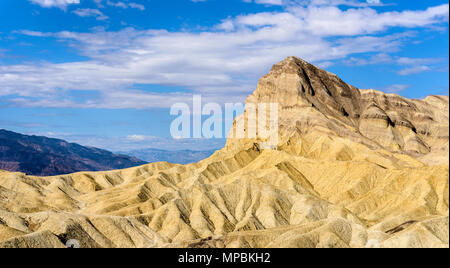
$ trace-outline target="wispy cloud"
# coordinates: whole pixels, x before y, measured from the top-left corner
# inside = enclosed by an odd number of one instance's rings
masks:
[[[398,57],[393,57],[388,54],[384,53],[378,53],[380,54],[373,55],[367,58],[350,57],[350,58],[343,61],[346,64],[350,65],[361,66],[379,64],[388,64],[401,66],[403,68],[396,73],[403,75],[407,75],[416,74],[432,70],[437,68],[435,65],[445,60],[442,58],[420,58]]]
[[[132,141],[138,142],[148,140],[153,140],[157,138],[158,137],[152,136],[148,136],[144,135],[132,134],[134,135],[130,135],[126,137],[127,140]]]
[[[81,17],[93,17],[97,20],[107,20],[108,18],[108,16],[104,15],[101,11],[97,9],[84,8],[82,9],[77,9],[73,11],[73,13]]]
[[[106,3],[107,5],[121,8],[126,9],[131,8],[138,9],[142,11],[146,10],[144,5],[132,2],[128,3],[130,2],[117,1],[113,1],[107,0]]]
[[[345,59],[359,53],[379,53],[379,58],[367,61],[385,61],[392,60],[408,68],[413,65],[427,65],[407,59],[389,59],[389,53],[397,50],[415,36],[407,30],[422,27],[433,27],[448,22],[449,6],[445,4],[423,10],[396,12],[380,12],[368,7],[341,9],[337,6],[303,5],[291,6],[282,12],[265,12],[234,17],[224,20],[221,24],[202,32],[170,32],[163,30],[138,30],[131,28],[110,32],[100,29],[85,33],[66,31],[51,33],[32,31],[22,31],[20,33],[37,37],[54,38],[78,50],[81,55],[88,57],[87,61],[60,63],[41,62],[37,64],[27,63],[16,65],[0,66],[0,97],[15,94],[15,98],[8,98],[8,102],[23,106],[123,108],[169,107],[172,103],[189,98],[190,94],[184,92],[163,94],[133,89],[135,84],[154,84],[183,87],[204,95],[205,99],[221,102],[236,100],[242,101],[254,89],[257,78],[267,71],[271,65],[287,56],[295,55],[312,62],[330,65],[332,61]],[[67,91],[96,90],[101,94],[94,98],[87,98],[81,103],[67,97]],[[404,28],[404,32],[400,34],[390,34],[386,31],[391,27]],[[418,70],[404,70],[403,75]]]
[[[416,74],[424,72],[431,71],[431,68],[425,65],[418,65],[420,66],[415,66],[408,68],[403,69],[398,72],[398,74],[403,75],[407,75]]]
[[[283,1],[281,0],[244,0],[244,2],[253,2],[257,4],[274,5],[283,5]]]
[[[410,87],[410,85],[406,84],[395,84],[383,88],[383,90],[389,93],[394,93],[398,94],[404,91]]]
[[[33,3],[39,5],[42,7],[48,8],[55,7],[59,8],[64,9],[69,5],[74,4],[80,4],[80,0],[28,0]]]

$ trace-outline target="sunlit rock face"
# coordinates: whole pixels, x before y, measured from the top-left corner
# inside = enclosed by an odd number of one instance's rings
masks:
[[[421,100],[413,100],[372,90],[360,90],[347,84],[336,76],[295,57],[290,57],[273,66],[270,73],[261,79],[255,92],[248,97],[246,104],[278,103],[278,142],[273,149],[262,149],[260,143],[266,139],[259,136],[248,138],[248,111],[235,120],[234,129],[244,121],[244,139],[229,138],[226,146],[209,158],[195,164],[183,165],[156,163],[118,171],[77,173],[70,175],[44,178],[27,176],[20,173],[0,172],[0,247],[64,247],[67,240],[76,239],[82,247],[333,247],[449,247],[449,162],[448,157],[449,97],[431,96]]]
[[[315,131],[340,137],[364,144],[375,149],[383,148],[395,152],[404,153],[420,157],[436,151],[448,151],[449,123],[449,99],[445,96],[430,96],[422,100],[412,100],[393,94],[388,94],[374,90],[360,90],[344,82],[337,76],[295,57],[290,57],[273,66],[269,74],[260,79],[258,86],[254,93],[249,96],[246,103],[269,103],[276,102],[279,106],[280,131],[281,140],[279,145],[283,145],[295,133],[307,133]],[[242,139],[229,139],[228,143],[229,147],[244,143]],[[442,159],[437,154],[435,159],[428,159],[433,162],[446,163],[447,158]],[[236,120],[243,120],[247,126],[248,119],[246,113]],[[248,143],[254,142],[249,139]]]

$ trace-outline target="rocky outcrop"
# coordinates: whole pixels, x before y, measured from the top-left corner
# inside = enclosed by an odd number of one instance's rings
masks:
[[[278,103],[280,123],[279,134],[281,138],[278,145],[286,149],[286,142],[296,133],[304,134],[314,131],[351,140],[368,146],[374,149],[385,149],[396,153],[407,154],[431,163],[447,163],[449,158],[443,159],[438,156],[435,160],[430,153],[438,151],[448,151],[449,129],[449,98],[444,96],[430,96],[423,100],[410,100],[394,94],[388,94],[374,90],[360,90],[344,82],[335,75],[323,70],[295,57],[290,57],[273,66],[272,70],[260,80],[256,91],[248,97],[246,104],[253,103]],[[227,145],[229,149],[247,147],[255,140],[229,139]],[[248,119],[248,111],[236,120],[243,120],[247,125]],[[234,127],[239,124],[235,122]],[[249,136],[246,132],[245,137]]]
[[[71,239],[76,239],[82,247],[339,247],[449,247],[448,97],[435,96],[420,100],[412,100],[372,90],[359,90],[345,83],[336,76],[296,58],[291,57],[273,67],[272,71],[261,79],[256,91],[247,99],[247,103],[279,102],[279,142],[273,149],[263,149],[260,145],[264,138],[229,139],[225,148],[199,163],[187,165],[156,163],[117,171],[99,172],[87,172],[44,178],[27,176],[21,173],[0,172],[0,247],[61,247]],[[235,126],[248,117],[248,111],[236,119]]]

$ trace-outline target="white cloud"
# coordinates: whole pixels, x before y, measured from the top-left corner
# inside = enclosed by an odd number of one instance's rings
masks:
[[[421,27],[445,21],[448,22],[449,14],[449,5],[445,4],[439,6],[431,7],[423,11],[410,11],[396,12],[398,11],[380,13],[371,8],[363,8],[342,10],[335,6],[317,6],[299,7],[291,8],[292,14],[301,19],[299,22],[305,29],[313,34],[324,36],[357,35],[375,33],[383,31],[390,27],[399,27],[410,28]]]
[[[401,57],[396,60],[398,64],[405,65],[410,65],[427,64],[431,64],[439,62],[443,60],[442,58],[415,58]]]
[[[386,53],[379,53],[377,54],[372,56],[368,58],[363,58],[351,57],[348,59],[344,60],[344,63],[351,65],[361,66],[375,64],[390,64],[394,62],[393,58],[388,54]]]
[[[428,66],[424,65],[423,65],[418,65],[420,66],[415,66],[408,68],[403,69],[398,72],[398,74],[403,75],[407,75],[416,74],[429,71],[433,70]]]
[[[17,33],[20,33],[28,36],[39,37],[45,37],[50,36],[52,35],[48,33],[44,33],[37,31],[24,30],[20,31],[17,31]]]
[[[287,5],[296,6],[294,5],[309,6],[343,6],[358,7],[381,6],[392,5],[390,4],[383,4],[382,1],[378,0],[369,0],[365,1],[357,0],[283,0],[283,4]]]
[[[131,3],[119,1],[113,1],[107,0],[106,3],[107,5],[121,8],[125,9],[130,8],[139,9],[139,10],[143,11],[145,10],[145,6],[144,5],[132,2]]]
[[[153,140],[158,138],[153,136],[140,135],[134,134],[135,135],[130,135],[125,138],[130,141],[139,142],[149,140]]]
[[[40,5],[42,7],[48,8],[55,7],[61,8],[63,9],[67,7],[68,5],[73,4],[80,4],[80,0],[30,0],[32,3]]]
[[[283,1],[281,0],[252,0],[254,1],[250,0],[244,0],[244,2],[253,2],[257,4],[274,5],[283,5]]]
[[[222,24],[204,32],[170,32],[163,30],[136,30],[130,27],[113,33],[100,29],[87,33],[71,32],[43,33],[32,31],[22,31],[21,33],[38,37],[55,38],[76,49],[90,60],[55,64],[47,62],[0,66],[0,96],[19,95],[7,100],[11,103],[22,106],[72,107],[129,108],[169,107],[174,102],[186,101],[192,94],[184,91],[162,94],[135,89],[135,85],[154,84],[186,88],[203,95],[205,101],[241,101],[254,90],[258,78],[269,70],[271,65],[288,56],[294,55],[324,66],[330,66],[334,60],[340,60],[352,57],[359,53],[377,53],[385,56],[401,48],[402,44],[415,36],[406,29],[418,27],[431,27],[448,21],[448,4],[419,11],[387,12],[381,13],[367,7],[342,10],[337,7],[318,6],[290,8],[285,12],[253,14],[226,19]],[[67,92],[77,90],[95,90],[100,94],[95,98],[89,98],[83,103],[72,100]],[[401,27],[407,31],[400,34],[388,34],[384,31],[390,27]],[[418,70],[403,70],[402,74],[410,73]],[[406,64],[408,60],[396,59]]]
[[[82,8],[84,9],[77,9],[73,11],[73,13],[81,17],[95,17],[97,21],[98,20],[107,20],[108,18],[108,16],[104,15],[100,10],[96,9]]]
[[[384,88],[383,89],[383,90],[389,93],[396,93],[396,94],[400,93],[405,90],[409,88],[411,86],[407,84],[395,84],[393,85],[388,86]]]
[[[143,11],[145,10],[145,6],[141,4],[135,3],[130,3],[127,5],[131,8],[139,9],[139,10]]]
[[[343,62],[349,65],[361,66],[377,64],[389,64],[396,65],[404,67],[399,71],[397,73],[401,75],[407,75],[416,74],[429,71],[436,69],[434,65],[443,61],[443,58],[420,58],[398,57],[392,57],[388,54],[384,53],[380,53],[372,56],[368,58],[363,58],[351,57]]]

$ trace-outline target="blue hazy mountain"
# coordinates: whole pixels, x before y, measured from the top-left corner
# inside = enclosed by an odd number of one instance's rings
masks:
[[[117,169],[121,169],[146,164],[146,162],[136,158],[113,153],[108,151],[92,147],[87,147],[72,143],[63,140],[39,136],[30,136],[0,129],[0,169],[11,171],[19,171],[30,175],[47,176],[72,173],[82,171],[103,171]]]

